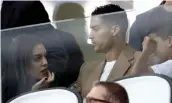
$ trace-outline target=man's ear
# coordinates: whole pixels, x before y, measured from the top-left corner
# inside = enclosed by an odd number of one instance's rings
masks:
[[[168,44],[171,49],[172,47],[172,36],[169,36],[168,39]]]
[[[113,27],[112,25],[112,31],[111,29],[112,35],[113,36],[114,36],[118,35],[120,31],[120,27],[118,25],[114,25]]]

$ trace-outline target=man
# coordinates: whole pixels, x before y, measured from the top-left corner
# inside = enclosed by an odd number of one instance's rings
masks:
[[[81,93],[84,98],[90,90],[93,82],[98,80],[99,81],[112,81],[119,78],[124,77],[122,76],[132,75],[131,71],[135,60],[137,57],[139,53],[137,52],[133,49],[127,44],[126,43],[125,37],[128,26],[128,21],[126,13],[122,8],[117,5],[112,4],[108,4],[110,5],[101,6],[95,9],[92,13],[91,21],[91,25],[90,26],[92,30],[91,31],[90,38],[92,41],[94,48],[95,52],[100,53],[104,53],[105,55],[105,60],[93,62],[86,62],[82,65],[81,69],[76,85]],[[113,13],[113,14],[97,16],[98,15],[102,14],[106,14],[107,13]]]
[[[158,25],[168,20],[170,20],[172,23],[172,1],[170,0],[164,0],[161,4],[161,6],[156,7],[144,13],[139,15],[136,17],[136,21],[135,21],[130,29],[129,35],[130,33],[129,40],[129,44],[134,48],[137,50],[142,51],[142,43],[144,39],[144,37],[148,36],[148,35],[156,25]]]
[[[122,86],[116,83],[110,82],[98,82],[94,84],[92,89],[91,90],[88,94],[84,101],[86,101],[83,103],[129,103],[129,99],[126,91]]]
[[[172,75],[172,74],[168,74],[171,73],[170,66],[172,64],[171,59],[172,61],[172,22],[166,21],[165,23],[158,25],[155,27],[153,28],[155,28],[148,37],[145,38],[143,44],[143,50],[140,55],[140,56],[136,62],[134,66],[134,71],[137,75],[138,72],[143,74],[144,73],[150,73],[148,72],[154,73],[163,74],[171,77]]]

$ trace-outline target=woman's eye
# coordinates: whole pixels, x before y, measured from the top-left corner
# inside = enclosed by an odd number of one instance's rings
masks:
[[[36,61],[40,60],[41,58],[41,56],[35,56],[34,59]]]

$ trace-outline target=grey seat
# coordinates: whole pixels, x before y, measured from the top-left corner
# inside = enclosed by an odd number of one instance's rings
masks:
[[[129,98],[129,103],[172,103],[172,82],[171,78],[168,77],[163,75],[147,75],[145,76],[137,76],[124,78],[117,80],[113,81],[116,83],[118,83],[123,86],[126,90],[128,94]]]
[[[62,88],[53,88],[55,89],[50,89],[39,91],[31,92],[23,94],[8,102],[9,103],[81,103],[82,99],[81,101],[81,96],[77,93],[68,89]]]

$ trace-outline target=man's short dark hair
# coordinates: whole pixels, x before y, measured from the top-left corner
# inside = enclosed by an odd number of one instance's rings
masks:
[[[106,14],[102,16],[104,20],[111,21],[109,22],[114,24],[112,25],[116,25],[120,26],[121,34],[123,34],[124,38],[125,37],[128,27],[128,20],[127,15],[125,10],[118,5],[113,4],[109,4],[102,6],[98,7],[92,12],[92,16],[104,14]],[[111,13],[113,14],[105,15],[109,13]]]

